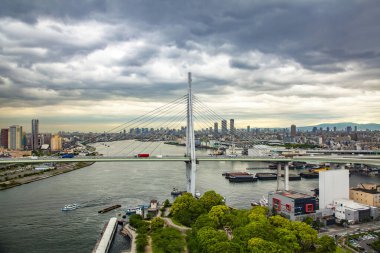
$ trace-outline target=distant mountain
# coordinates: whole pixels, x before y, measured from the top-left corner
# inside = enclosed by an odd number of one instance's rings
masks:
[[[361,124],[350,122],[344,122],[342,123],[326,123],[320,124],[313,126],[308,126],[298,127],[297,125],[297,129],[299,129],[305,131],[309,130],[310,131],[314,128],[312,127],[317,127],[318,129],[321,127],[325,130],[328,126],[330,129],[330,131],[333,130],[334,126],[338,129],[336,130],[346,129],[347,126],[351,126],[353,131],[354,129],[354,127],[357,126],[357,129],[360,130],[367,130],[365,129],[374,130],[380,130],[380,124],[375,123]]]

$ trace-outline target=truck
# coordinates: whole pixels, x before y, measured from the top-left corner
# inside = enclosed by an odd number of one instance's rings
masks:
[[[150,155],[147,153],[141,153],[137,155],[137,157],[142,158],[148,158]]]
[[[73,158],[74,156],[75,155],[70,153],[68,154],[64,154],[60,157],[63,158]]]

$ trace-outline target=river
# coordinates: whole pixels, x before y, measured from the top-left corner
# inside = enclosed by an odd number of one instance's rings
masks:
[[[106,222],[124,209],[134,207],[140,204],[148,204],[151,199],[162,201],[166,199],[172,200],[170,193],[174,186],[182,190],[186,189],[185,180],[185,164],[181,162],[132,162],[96,163],[88,167],[39,181],[6,190],[0,192],[0,252],[4,253],[9,252],[15,253],[20,252],[91,252]],[[228,205],[238,208],[249,208],[252,199],[258,199],[269,191],[275,190],[276,182],[272,181],[236,184],[230,183],[220,175],[224,172],[233,170],[240,171],[250,167],[263,168],[250,172],[269,171],[264,163],[228,162],[202,162],[198,165],[196,188],[202,193],[208,190],[214,190],[225,197]],[[106,146],[97,144],[98,150],[107,155],[125,155],[130,153],[136,143],[128,141],[110,142]],[[184,147],[161,144],[158,148],[156,143],[145,143],[141,145],[147,153],[153,151],[153,154],[182,155],[186,152]],[[290,188],[307,193],[313,193],[309,190],[318,187],[318,179],[300,180],[302,181],[290,181]],[[377,178],[355,176],[350,177],[350,185],[355,186],[361,182],[376,182]],[[98,210],[115,204],[122,204],[121,208],[105,214],[98,214]],[[81,208],[68,212],[62,212],[61,208],[68,203],[79,203]],[[117,243],[125,243],[127,248],[129,242],[119,238]],[[112,249],[113,253],[121,252],[117,247]],[[206,155],[208,151],[200,150],[199,154]]]

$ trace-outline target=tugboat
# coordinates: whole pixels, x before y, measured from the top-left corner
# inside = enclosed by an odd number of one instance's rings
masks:
[[[65,211],[69,211],[74,210],[80,207],[79,206],[78,204],[67,204],[69,205],[66,205],[60,210]]]
[[[176,188],[173,187],[173,190],[171,191],[171,195],[175,197],[181,195],[187,191],[180,191]]]

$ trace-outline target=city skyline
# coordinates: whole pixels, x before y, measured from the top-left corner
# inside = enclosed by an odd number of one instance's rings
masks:
[[[225,1],[180,3],[176,1],[156,2],[140,1],[101,3],[95,1],[33,2],[13,1],[3,4],[0,13],[0,119],[2,127],[21,125],[28,131],[32,119],[40,119],[40,132],[73,131],[104,131],[145,113],[186,93],[187,85],[186,73],[192,71],[194,93],[227,120],[234,118],[236,128],[256,127],[265,128],[315,125],[321,123],[349,122],[362,123],[380,123],[380,77],[379,64],[380,50],[379,5],[374,1],[347,1],[343,7],[339,1],[288,2],[284,1],[261,1],[229,3]]]

